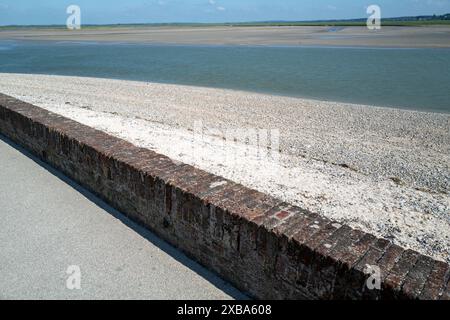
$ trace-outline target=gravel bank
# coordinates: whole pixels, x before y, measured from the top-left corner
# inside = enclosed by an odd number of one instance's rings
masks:
[[[32,75],[0,74],[0,91],[120,137],[168,156],[259,190],[363,230],[391,239],[398,244],[450,263],[450,115],[409,111],[275,96],[228,90],[102,79]],[[280,130],[279,145],[275,143],[268,148],[249,144],[247,133],[257,129]],[[230,139],[229,132],[237,128],[241,129],[235,138]],[[263,148],[269,156],[263,155]]]

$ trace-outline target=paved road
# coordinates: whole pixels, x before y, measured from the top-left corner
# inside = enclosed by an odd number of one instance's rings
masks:
[[[245,298],[245,296],[219,278],[215,276],[151,233],[129,220],[94,196],[0,136],[0,299],[214,299]],[[71,287],[77,286],[78,266],[81,274],[80,281],[81,289],[68,290],[67,286],[68,278]],[[77,266],[72,269],[67,273],[69,266]]]

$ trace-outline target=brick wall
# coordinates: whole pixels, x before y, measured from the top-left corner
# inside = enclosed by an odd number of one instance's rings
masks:
[[[414,299],[449,299],[449,265],[409,250],[405,250],[388,241],[334,222],[316,214],[288,204],[269,196],[187,165],[180,163],[146,149],[139,148],[125,141],[58,115],[7,96],[0,94],[0,132],[56,168],[134,220],[144,225],[200,263],[252,296],[263,299],[387,299],[399,298]],[[379,266],[381,273],[381,290],[369,290],[366,285],[366,265]]]

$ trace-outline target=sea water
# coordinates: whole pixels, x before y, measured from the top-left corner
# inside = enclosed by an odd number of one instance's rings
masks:
[[[450,112],[450,49],[411,49],[338,47],[285,47],[263,46],[194,46],[83,42],[17,41],[0,41],[0,72],[98,77],[224,88],[333,101],[441,112]]]

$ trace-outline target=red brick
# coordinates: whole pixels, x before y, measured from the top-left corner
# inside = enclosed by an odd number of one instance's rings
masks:
[[[428,257],[424,256],[420,256],[415,266],[409,273],[406,278],[402,288],[402,295],[406,295],[407,297],[417,299],[420,295],[424,287],[433,266],[434,260]]]
[[[401,288],[410,270],[414,268],[419,257],[418,253],[411,250],[407,250],[403,252],[401,257],[395,264],[387,276],[384,281],[384,285],[388,295],[394,294],[396,296],[400,295]]]
[[[429,276],[425,284],[422,292],[420,298],[426,300],[437,300],[442,295],[445,288],[445,285],[450,275],[450,270],[449,266],[445,263],[440,261],[434,261],[433,267]]]
[[[395,264],[400,258],[405,250],[402,248],[394,244],[392,244],[386,249],[385,253],[382,258],[381,258],[377,264],[380,267],[381,271],[381,276],[383,281],[387,276],[392,268],[393,268]]]
[[[144,224],[163,238],[257,298],[369,298],[390,297],[448,299],[448,265],[420,256],[416,265],[414,259],[418,254],[393,245],[384,239],[376,239],[370,235],[346,226],[339,226],[332,221],[259,192],[170,159],[147,149],[139,148],[128,142],[7,96],[0,94],[0,132],[23,146],[87,188],[95,192],[112,205],[140,223]],[[387,292],[382,294],[364,291],[364,269],[366,264],[379,265]]]

